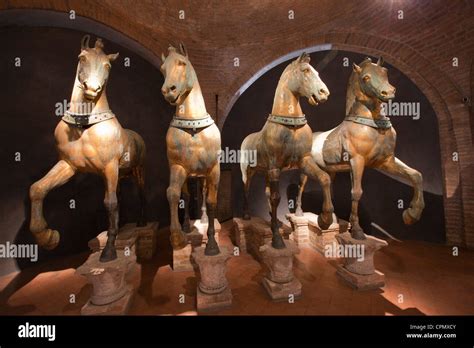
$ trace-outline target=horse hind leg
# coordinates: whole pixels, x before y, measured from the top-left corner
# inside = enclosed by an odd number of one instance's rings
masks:
[[[383,163],[380,169],[384,172],[409,180],[411,182],[414,189],[414,194],[409,207],[403,211],[403,220],[405,224],[410,225],[418,221],[420,218],[425,206],[423,194],[423,181],[422,174],[416,170],[408,166],[397,158],[395,157],[390,157],[387,161]]]
[[[185,211],[183,224],[182,226],[184,233],[190,233],[191,231],[190,218],[189,208],[190,198],[190,194],[188,186],[188,180],[186,180],[183,185],[182,188],[182,194],[184,202],[184,211]]]
[[[323,194],[323,205],[321,214],[318,217],[318,224],[321,229],[327,229],[332,224],[333,220],[333,214],[334,208],[332,203],[331,194],[331,180],[329,174],[322,170],[318,166],[314,160],[311,156],[307,156],[303,158],[301,165],[302,172],[314,180],[318,180],[321,186]]]
[[[269,179],[268,176],[267,176],[265,180],[265,193],[267,201],[269,211],[270,219],[272,215],[271,191]],[[283,226],[283,222],[277,218],[277,222],[280,229]]]
[[[302,195],[304,191],[307,182],[307,178],[308,178],[306,174],[302,173],[300,176],[300,181],[298,189],[298,193],[296,205],[295,215],[298,216],[303,216],[304,214],[302,208]]]
[[[212,169],[206,179],[207,183],[207,191],[206,202],[209,222],[208,225],[207,235],[208,239],[205,249],[205,255],[211,256],[219,254],[220,252],[218,245],[215,238],[215,228],[214,224],[217,207],[217,196],[218,188],[220,177],[220,167],[218,162]]]
[[[209,219],[208,219],[206,203],[207,191],[207,185],[206,178],[201,178],[202,196],[201,215],[200,221],[202,222],[200,223],[208,223]]]
[[[250,186],[252,178],[255,173],[255,171],[248,165],[245,166],[245,167],[241,164],[242,175],[242,179],[244,184],[244,196],[243,215],[243,219],[246,220],[250,220],[251,218],[250,213],[249,202]]]
[[[147,204],[145,190],[145,186],[144,169],[142,165],[139,165],[133,169],[133,175],[135,180],[138,187],[139,198],[140,202],[140,211],[136,226],[141,227],[146,226],[147,222],[146,215],[146,208]]]
[[[64,184],[75,174],[75,170],[64,160],[60,160],[43,178],[33,184],[30,188],[31,210],[30,230],[34,236],[39,246],[40,246],[47,250],[52,250],[59,244],[60,236],[59,232],[48,228],[46,221],[43,214],[43,201],[47,194],[53,189]]]

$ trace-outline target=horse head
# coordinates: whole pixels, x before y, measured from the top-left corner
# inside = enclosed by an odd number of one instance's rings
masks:
[[[160,69],[165,78],[161,91],[166,100],[172,105],[177,105],[182,103],[192,89],[196,80],[197,80],[196,74],[188,58],[187,52],[182,42],[179,47],[180,49],[180,53],[172,45],[168,49],[168,56],[166,57],[162,53],[162,64]]]
[[[353,70],[360,87],[361,92],[371,98],[375,98],[383,102],[387,102],[395,97],[395,87],[390,84],[388,78],[387,69],[381,65],[383,65],[383,58],[380,56],[376,64],[372,63],[371,59],[367,58],[359,65],[353,63]]]
[[[103,90],[108,78],[111,67],[111,62],[115,60],[118,57],[119,53],[111,54],[105,54],[103,50],[104,45],[100,38],[97,39],[93,48],[89,47],[90,35],[85,35],[81,41],[81,51],[78,57],[79,61],[77,71],[77,78],[81,86],[85,98],[89,100],[97,100]]]
[[[319,74],[310,64],[310,57],[308,53],[303,52],[297,59],[290,64],[289,68],[290,68],[288,76],[288,88],[294,93],[300,96],[303,96],[307,98],[309,103],[314,106],[326,101],[330,93],[324,82],[320,79]]]

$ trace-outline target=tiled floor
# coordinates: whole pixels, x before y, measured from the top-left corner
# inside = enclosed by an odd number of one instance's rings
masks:
[[[474,314],[474,252],[462,249],[458,256],[453,256],[451,247],[420,242],[408,241],[401,243],[389,241],[389,245],[377,254],[375,262],[377,269],[386,274],[386,286],[380,290],[360,292],[347,287],[335,274],[335,261],[329,261],[311,249],[303,248],[295,261],[295,274],[303,285],[303,297],[294,303],[271,302],[260,283],[263,273],[261,265],[248,254],[242,254],[229,260],[227,273],[233,296],[232,308],[212,313],[224,315],[421,315],[453,315]],[[0,314],[5,315],[78,315],[90,294],[91,288],[83,277],[75,274],[75,270],[89,255],[85,253],[64,260],[48,263],[0,278]],[[138,289],[130,311],[131,315],[195,314],[196,278],[194,272],[173,272],[170,267],[171,253],[166,232],[160,231],[158,245],[159,252],[152,262],[138,266],[133,278],[134,283]],[[230,245],[228,233],[232,225],[230,221],[222,224],[221,244]],[[72,294],[75,298],[75,303],[69,302]],[[180,297],[184,293],[184,303],[180,303]]]

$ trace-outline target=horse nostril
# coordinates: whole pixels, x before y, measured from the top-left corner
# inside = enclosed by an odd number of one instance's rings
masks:
[[[381,91],[381,95],[386,96],[389,94],[385,91]]]
[[[323,88],[319,90],[319,94],[322,95],[326,95],[329,93],[324,89]]]
[[[175,87],[174,85],[170,87],[170,89],[173,93],[176,89],[176,85]]]

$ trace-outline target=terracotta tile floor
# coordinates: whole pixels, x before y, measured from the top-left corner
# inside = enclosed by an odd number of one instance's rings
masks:
[[[347,287],[335,274],[335,261],[329,261],[311,249],[303,248],[295,260],[295,274],[303,285],[303,297],[292,304],[284,302],[272,303],[260,283],[263,273],[261,265],[246,253],[228,260],[228,277],[233,296],[233,308],[212,313],[224,315],[451,315],[474,314],[474,252],[462,249],[459,256],[452,256],[450,247],[413,241],[398,242],[390,241],[388,246],[376,255],[376,267],[386,275],[386,286],[380,290],[360,292]],[[64,260],[48,263],[0,278],[0,315],[78,315],[90,295],[91,287],[82,276],[75,275],[75,270],[89,255],[84,253]],[[151,262],[137,266],[132,280],[138,290],[129,313],[135,315],[189,314],[195,315],[196,278],[193,272],[173,272],[169,265],[171,261],[171,252],[166,231],[159,232],[158,254]],[[228,234],[233,222],[229,221],[222,224],[220,245],[231,245]],[[76,303],[69,303],[71,293],[75,295]],[[186,302],[180,304],[179,297],[183,293]],[[399,302],[401,294],[404,302]]]

